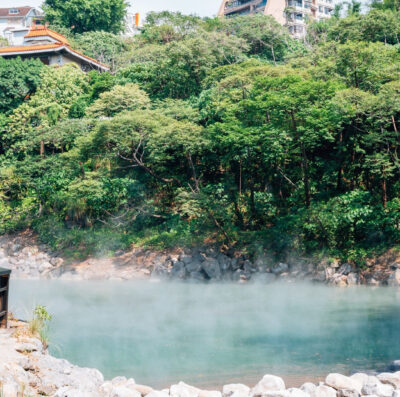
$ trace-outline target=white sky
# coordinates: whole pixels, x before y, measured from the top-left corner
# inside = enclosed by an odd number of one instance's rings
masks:
[[[131,4],[131,11],[140,13],[143,18],[148,11],[161,11],[165,10],[176,11],[180,11],[185,14],[196,14],[200,16],[216,16],[221,0],[146,0],[128,0]],[[25,6],[23,5],[39,6],[42,4],[43,0],[0,0],[0,7]]]

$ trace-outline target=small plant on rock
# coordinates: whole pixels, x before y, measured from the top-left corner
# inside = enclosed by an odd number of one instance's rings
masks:
[[[32,335],[39,337],[42,343],[44,348],[47,349],[49,342],[49,324],[52,318],[52,314],[49,314],[45,306],[41,305],[37,305],[33,312],[33,317],[29,324],[29,330]]]

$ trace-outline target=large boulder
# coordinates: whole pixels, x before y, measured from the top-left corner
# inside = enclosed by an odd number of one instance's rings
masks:
[[[289,265],[285,263],[279,263],[271,269],[272,273],[277,274],[277,275],[283,273],[288,272],[289,270]]]
[[[359,393],[361,392],[362,384],[353,378],[348,377],[341,374],[335,373],[331,373],[326,377],[325,382],[327,385],[337,390],[343,389],[344,390],[354,390],[358,392]]]
[[[392,397],[393,392],[394,390],[393,386],[386,384],[384,384],[379,381],[377,382],[369,382],[363,385],[362,390],[362,394],[365,395],[376,395],[380,397]]]
[[[350,377],[358,382],[363,386],[364,384],[371,383],[379,383],[379,381],[377,377],[372,375],[369,375],[365,373],[356,373],[350,376]]]
[[[313,395],[317,387],[316,385],[310,382],[305,382],[300,388],[301,390],[309,395]]]
[[[341,266],[340,267],[337,272],[340,274],[344,275],[348,275],[350,272],[351,274],[352,268],[350,264],[344,264]]]
[[[290,397],[310,397],[309,394],[302,390],[298,388],[290,388],[287,390],[289,393]]]
[[[185,264],[186,268],[189,273],[196,272],[200,272],[202,269],[202,263],[204,259],[200,254],[195,254],[194,256],[190,258],[190,261],[186,260]]]
[[[199,397],[201,390],[195,387],[188,385],[187,384],[183,382],[178,382],[180,383],[171,386],[170,389],[170,397]]]
[[[260,396],[264,396],[268,393],[266,392],[277,391],[283,391],[286,389],[285,386],[283,379],[277,376],[266,374],[260,381],[257,385],[255,385],[251,391],[251,396],[254,397]]]
[[[219,262],[215,259],[211,258],[207,258],[202,264],[202,268],[207,275],[210,279],[220,279],[221,277],[221,270],[219,264]]]
[[[229,384],[223,386],[223,390],[222,391],[223,397],[245,397],[249,396],[250,392],[250,388],[247,386],[243,384]]]
[[[396,389],[400,389],[400,372],[390,373],[386,372],[378,375],[377,376],[377,377],[381,383],[386,384],[388,384],[392,386]]]
[[[220,266],[221,271],[223,272],[227,272],[231,267],[231,259],[227,256],[221,253],[219,255],[218,253],[217,259]]]
[[[183,262],[179,261],[177,261],[171,270],[170,275],[172,278],[179,279],[183,279],[185,278],[187,274],[185,266]]]

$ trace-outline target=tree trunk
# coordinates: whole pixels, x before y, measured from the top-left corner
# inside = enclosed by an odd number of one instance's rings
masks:
[[[301,153],[301,166],[303,173],[304,190],[305,196],[305,201],[306,207],[309,207],[311,202],[311,198],[309,180],[308,159],[307,160],[306,151],[303,142],[302,143],[298,134],[297,127],[293,111],[291,111],[291,114],[292,124],[296,137],[296,138],[300,145]]]
[[[384,208],[388,207],[387,206],[387,188],[386,181],[385,177],[382,181],[382,200]]]

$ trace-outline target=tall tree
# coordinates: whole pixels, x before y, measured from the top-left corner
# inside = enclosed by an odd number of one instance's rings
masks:
[[[114,33],[120,33],[124,28],[124,19],[127,11],[128,3],[124,0],[45,0],[43,7],[46,20],[53,24],[69,28],[75,33],[82,33],[92,31],[102,31]]]

